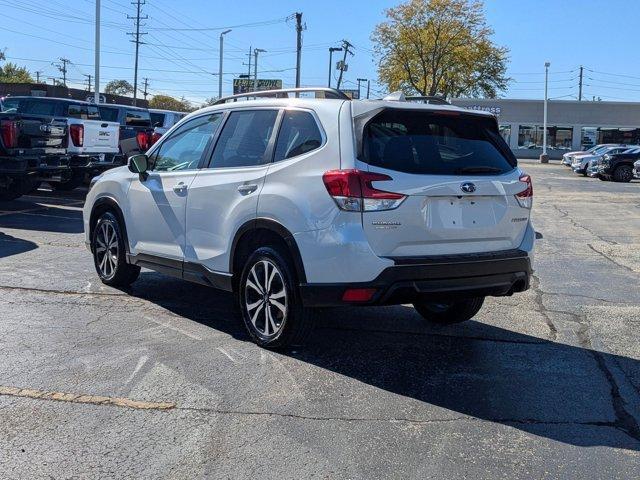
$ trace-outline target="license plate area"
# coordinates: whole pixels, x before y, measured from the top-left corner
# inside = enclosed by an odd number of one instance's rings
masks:
[[[493,198],[477,196],[478,197],[466,196],[464,197],[439,197],[430,199],[427,206],[426,225],[427,229],[463,229],[484,228],[496,225],[498,220],[503,215],[497,215],[496,208],[497,205]]]

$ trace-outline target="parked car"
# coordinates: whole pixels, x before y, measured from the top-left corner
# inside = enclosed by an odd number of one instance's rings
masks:
[[[62,178],[61,182],[50,182],[53,189],[66,190],[71,190],[80,185],[87,176],[92,176],[107,168],[114,166],[105,161],[105,156],[117,154],[118,148],[119,124],[112,122],[107,122],[101,119],[99,109],[90,103],[71,99],[28,96],[6,97],[3,102],[3,108],[25,114],[38,114],[45,115],[58,119],[65,119],[68,126],[67,131],[66,153],[69,158],[70,176]]]
[[[640,179],[640,160],[636,160],[638,161],[634,162],[634,177]]]
[[[334,89],[313,89],[325,98],[281,98],[290,93],[309,92],[305,88],[272,92],[280,97],[234,102],[248,95],[231,97],[187,116],[162,137],[146,154],[130,157],[128,166],[105,172],[93,182],[83,209],[85,240],[92,253],[98,277],[107,285],[126,286],[136,280],[142,266],[198,283],[234,292],[246,329],[256,343],[269,348],[300,344],[311,328],[316,306],[412,304],[427,321],[453,323],[470,319],[479,311],[486,296],[504,296],[529,289],[535,234],[530,219],[533,196],[532,178],[517,167],[517,160],[500,135],[495,115],[451,106],[384,100],[366,101],[352,100]]]
[[[617,154],[611,153],[604,155],[598,168],[598,175],[604,180],[612,180],[618,182],[628,182],[632,180],[634,176],[634,163],[640,159],[640,147],[636,147]]]
[[[615,146],[603,147],[595,151],[591,154],[579,156],[574,156],[572,162],[571,167],[574,172],[587,176],[587,167],[589,162],[599,160],[606,154],[616,154],[627,150],[634,146],[626,145],[621,146]]]
[[[621,146],[621,144],[600,144],[592,147],[587,150],[581,151],[574,151],[563,154],[562,164],[567,166],[571,166],[574,158],[579,156],[592,155],[608,147]]]
[[[111,104],[100,104],[99,108],[102,120],[106,120],[119,123],[120,127],[119,146],[119,153],[112,159],[113,163],[125,164],[129,157],[136,154],[143,153],[152,145],[153,128],[149,110],[144,108],[123,105]]]
[[[154,129],[153,134],[152,143],[154,143],[174,125],[180,120],[186,116],[186,113],[159,109],[149,109],[152,125]]]
[[[47,115],[18,113],[14,108],[9,108],[4,97],[0,102],[0,161],[0,200],[12,200],[32,191],[40,180],[61,181],[70,175],[69,160],[66,149],[67,143],[68,126],[64,119],[57,119]]]

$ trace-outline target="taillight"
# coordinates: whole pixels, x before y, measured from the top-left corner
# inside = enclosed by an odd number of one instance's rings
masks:
[[[324,172],[323,180],[328,192],[341,210],[352,211],[379,211],[396,209],[405,200],[406,196],[401,194],[380,190],[372,186],[372,182],[393,180],[390,176],[378,173],[366,172],[355,169],[348,170],[335,170]]]
[[[75,147],[82,147],[84,140],[84,125],[80,124],[72,124],[70,127],[70,133],[71,139]]]
[[[162,134],[155,132],[153,132],[153,134],[151,136],[150,146],[154,145],[157,141],[161,138]]]
[[[151,136],[149,132],[143,131],[139,131],[136,136],[137,141],[139,148],[142,152],[146,152],[150,146],[150,138]]]
[[[0,134],[2,138],[3,145],[7,148],[16,148],[18,145],[18,125],[16,121],[10,120],[2,120],[0,123]]]
[[[526,174],[524,174],[519,177],[519,181],[526,184],[526,188],[521,192],[515,195],[516,198],[521,207],[530,209],[532,207],[533,195],[533,191],[532,180],[530,176]]]

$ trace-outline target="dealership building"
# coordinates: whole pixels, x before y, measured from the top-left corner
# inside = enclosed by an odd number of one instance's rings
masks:
[[[566,151],[587,149],[595,144],[608,143],[640,144],[640,103],[596,101],[572,101],[550,100],[548,104],[547,127],[547,152],[551,158],[559,159]],[[451,103],[460,107],[491,112],[497,115],[501,133],[517,157],[524,158],[536,158],[542,153],[543,133],[543,100],[495,99],[453,99]]]

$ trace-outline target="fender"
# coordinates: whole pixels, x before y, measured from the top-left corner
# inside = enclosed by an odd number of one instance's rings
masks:
[[[96,215],[98,211],[103,211],[107,209],[103,207],[109,207],[108,209],[114,212],[120,224],[124,238],[126,253],[130,255],[130,249],[126,225],[122,211],[116,199],[109,195],[108,195],[97,198],[92,207],[90,218],[90,240],[93,236],[93,231],[95,224],[97,221]]]
[[[269,230],[275,233],[283,239],[287,245],[292,258],[297,275],[300,283],[306,283],[306,275],[304,270],[304,266],[301,255],[293,234],[285,227],[274,220],[266,218],[257,218],[244,223],[237,231],[231,245],[231,253],[229,262],[229,272],[233,273],[234,260],[237,244],[242,235],[252,230],[263,229]]]

